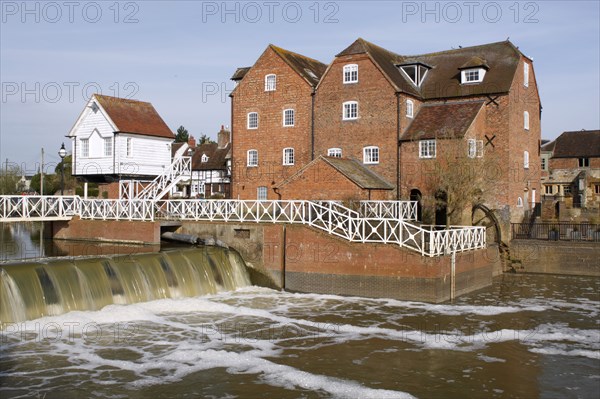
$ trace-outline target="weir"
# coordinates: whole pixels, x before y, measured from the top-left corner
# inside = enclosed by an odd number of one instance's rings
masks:
[[[191,297],[232,290],[250,285],[250,279],[244,261],[236,251],[218,247],[197,248],[139,255],[51,259],[35,262],[23,262],[0,265],[0,324],[30,320],[46,316],[57,315],[76,310],[98,310],[109,304],[128,304],[166,298]]]

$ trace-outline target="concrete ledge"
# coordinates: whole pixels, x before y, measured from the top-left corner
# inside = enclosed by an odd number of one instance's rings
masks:
[[[511,241],[510,246],[511,258],[516,271],[523,273],[539,273],[573,275],[590,276],[600,276],[600,243],[594,242],[574,242],[535,240],[524,240],[516,239]]]
[[[129,221],[99,220],[83,220],[78,217],[75,217],[69,221],[51,222],[52,226],[52,237],[56,239],[79,240],[110,242],[142,244],[160,244],[160,222],[154,222]]]

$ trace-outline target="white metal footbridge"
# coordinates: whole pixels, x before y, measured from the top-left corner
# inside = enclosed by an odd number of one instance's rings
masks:
[[[210,200],[93,199],[84,199],[78,196],[0,196],[0,222],[41,221],[69,220],[76,216],[82,219],[96,220],[155,221],[195,221],[249,223],[276,223],[303,224],[326,232],[351,242],[393,244],[415,251],[424,256],[433,257],[450,253],[486,248],[486,227],[472,226],[431,226],[419,225],[416,221],[417,203],[413,201],[361,201],[355,210],[334,201],[314,201],[300,200],[278,201]]]

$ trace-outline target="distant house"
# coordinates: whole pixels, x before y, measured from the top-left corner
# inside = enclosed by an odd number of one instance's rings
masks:
[[[189,147],[188,152],[192,157],[191,185],[189,178],[181,182],[178,186],[174,187],[171,193],[171,197],[212,198],[230,198],[231,162],[231,155],[230,132],[221,125],[221,129],[218,133],[218,142],[206,143],[196,146],[193,137],[188,142]],[[174,155],[184,143],[176,143],[171,147]]]
[[[73,159],[72,164],[73,175],[84,181],[99,183],[100,192],[106,191],[109,198],[119,197],[119,182],[123,180],[151,181],[157,176],[162,174],[171,165],[171,145],[174,139],[173,133],[150,103],[134,100],[94,94],[90,99],[69,133],[67,137],[71,138]]]
[[[555,204],[559,202],[564,204],[565,208],[581,208],[596,209],[600,208],[600,130],[583,130],[581,131],[570,131],[562,133],[556,140],[545,144],[541,147],[543,198],[546,204],[545,209],[550,209],[548,202]],[[555,217],[559,217],[559,212],[555,212]]]

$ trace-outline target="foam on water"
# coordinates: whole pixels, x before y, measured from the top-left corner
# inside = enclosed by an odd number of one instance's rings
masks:
[[[246,287],[236,291],[192,298],[166,299],[127,305],[109,305],[98,311],[80,311],[42,318],[2,328],[0,339],[4,350],[17,350],[22,345],[40,343],[35,350],[23,350],[18,354],[25,361],[45,355],[64,358],[69,366],[63,368],[62,372],[78,371],[98,385],[117,384],[133,389],[173,383],[199,371],[224,368],[230,374],[252,374],[259,382],[284,389],[302,389],[322,391],[334,397],[394,398],[412,397],[404,392],[368,387],[357,381],[308,371],[285,363],[285,349],[315,350],[328,346],[375,339],[387,341],[388,352],[443,350],[471,352],[481,364],[507,362],[500,358],[483,354],[482,349],[498,343],[514,341],[526,346],[530,352],[545,356],[563,356],[600,359],[600,333],[597,328],[579,328],[560,322],[534,322],[527,328],[504,328],[489,322],[489,316],[509,317],[523,313],[528,320],[532,317],[526,313],[569,308],[579,314],[593,315],[597,302],[582,300],[572,305],[561,301],[523,300],[504,306],[440,305],[382,299],[372,299],[326,295],[285,293],[257,287]],[[335,323],[321,321],[324,314],[368,314],[371,320],[386,320],[408,316],[458,318],[475,318],[481,331],[469,333],[458,330],[415,329],[393,322],[374,321],[369,325],[350,317]],[[133,373],[136,378],[129,381],[106,377],[107,369]],[[32,374],[32,385],[43,386],[55,377]],[[364,357],[357,357],[353,363],[360,367],[364,362]],[[119,354],[107,357],[106,352]]]

